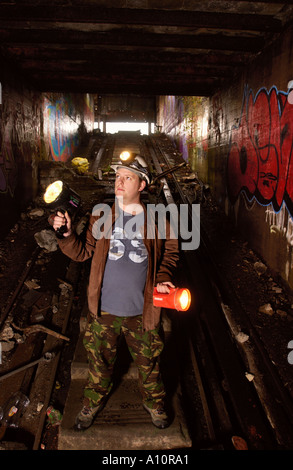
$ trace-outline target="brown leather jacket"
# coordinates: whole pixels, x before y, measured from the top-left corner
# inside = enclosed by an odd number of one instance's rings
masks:
[[[147,232],[147,213],[145,205],[142,204],[145,214],[145,222],[143,240],[148,253],[148,266],[144,297],[143,321],[143,325],[146,330],[151,330],[158,326],[160,320],[161,308],[153,306],[153,288],[159,282],[164,282],[169,281],[174,282],[172,278],[174,274],[179,257],[178,240],[170,237],[169,233],[169,226],[167,223],[166,239],[161,239],[158,235],[158,230],[156,225],[152,224],[151,232]],[[102,281],[110,243],[110,236],[104,236],[98,240],[95,239],[92,233],[93,224],[98,220],[99,216],[91,215],[87,230],[85,243],[74,232],[68,237],[59,240],[59,245],[63,253],[75,261],[83,261],[92,258],[88,289],[88,306],[90,315],[95,317],[99,314],[99,303]],[[112,229],[118,215],[115,211],[115,203],[110,214],[105,224],[105,233]],[[115,294],[115,286],[113,286],[113,294]]]

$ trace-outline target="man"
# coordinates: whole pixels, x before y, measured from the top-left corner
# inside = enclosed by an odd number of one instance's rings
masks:
[[[93,211],[89,221],[85,242],[81,241],[73,230],[69,215],[58,212],[54,219],[54,230],[66,223],[67,231],[59,242],[60,249],[73,260],[81,262],[92,257],[88,291],[89,320],[84,339],[84,345],[88,353],[89,369],[88,382],[84,391],[84,405],[75,422],[77,429],[86,429],[91,425],[96,414],[101,410],[112,387],[112,374],[116,356],[118,337],[123,334],[132,357],[138,368],[140,385],[144,407],[150,414],[154,425],[164,429],[169,423],[165,410],[165,392],[159,368],[159,358],[163,348],[163,342],[159,335],[160,319],[160,308],[153,305],[153,289],[155,285],[160,293],[169,292],[170,287],[174,287],[172,279],[178,259],[178,243],[176,239],[172,239],[168,229],[164,240],[159,236],[155,223],[150,231],[151,221],[145,206],[141,201],[141,193],[150,182],[150,178],[145,162],[139,155],[132,162],[115,165],[114,169],[116,173],[115,190],[116,201],[104,223],[100,224],[102,220],[101,211]],[[110,227],[110,235],[107,236],[106,226]]]

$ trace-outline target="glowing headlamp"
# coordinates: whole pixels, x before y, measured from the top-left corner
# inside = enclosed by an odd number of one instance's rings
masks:
[[[154,306],[162,307],[166,308],[175,309],[179,311],[186,311],[189,309],[191,302],[191,295],[189,290],[185,288],[171,288],[169,293],[159,293],[156,288],[154,288],[153,297],[153,302]]]
[[[67,211],[72,218],[73,218],[77,211],[79,207],[81,202],[81,198],[76,192],[69,188],[67,184],[60,180],[57,180],[49,185],[46,189],[45,193],[43,197],[45,203],[56,212],[59,211],[64,213]],[[66,226],[62,226],[56,231],[61,235],[67,230]]]
[[[129,160],[133,159],[133,155],[128,151],[123,151],[120,155],[120,157],[119,157],[121,161],[125,162],[126,161],[131,161]]]

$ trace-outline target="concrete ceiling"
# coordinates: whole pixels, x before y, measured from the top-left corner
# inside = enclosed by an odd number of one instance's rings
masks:
[[[0,53],[2,62],[10,65],[18,76],[23,75],[35,89],[42,91],[71,92],[85,92],[103,94],[115,93],[154,95],[211,95],[229,81],[277,38],[293,19],[293,1],[268,0],[264,1],[223,0],[86,0],[14,1],[0,1]]]

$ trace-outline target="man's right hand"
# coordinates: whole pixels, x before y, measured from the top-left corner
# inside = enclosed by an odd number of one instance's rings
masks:
[[[64,233],[63,234],[64,237],[68,237],[72,232],[72,226],[71,219],[67,211],[63,214],[62,212],[58,211],[54,218],[53,225],[53,227],[55,231],[59,229],[60,227],[65,225],[67,229],[68,230]]]

